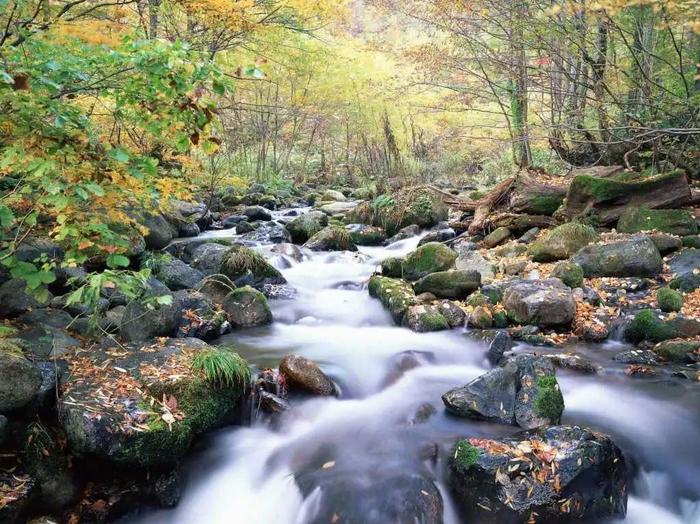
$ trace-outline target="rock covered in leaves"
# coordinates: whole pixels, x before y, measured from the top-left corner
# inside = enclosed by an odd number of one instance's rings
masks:
[[[621,451],[609,436],[576,426],[555,426],[539,431],[496,440],[471,438],[458,441],[452,450],[449,461],[448,482],[458,508],[468,521],[489,524],[540,522],[562,523],[583,520],[595,520],[610,517],[625,517],[627,502],[627,482],[624,458]]]
[[[564,402],[555,376],[553,364],[547,358],[528,355],[517,355],[506,360],[498,367],[478,377],[464,386],[455,388],[444,394],[442,398],[447,410],[454,415],[468,418],[492,420],[529,429],[559,423],[564,407]]]
[[[580,265],[586,277],[654,277],[662,271],[663,261],[659,252],[652,240],[647,235],[635,235],[627,237],[614,237],[607,239],[602,243],[589,245],[581,249],[572,257],[572,261]]]
[[[72,453],[140,467],[174,462],[185,454],[195,436],[222,423],[237,405],[247,386],[249,375],[248,367],[237,355],[225,360],[212,357],[214,349],[198,339],[170,339],[147,346],[136,345],[81,353],[70,358],[68,376],[58,403],[59,422],[65,434]],[[205,363],[195,367],[197,361]]]
[[[576,314],[576,306],[571,289],[556,278],[541,280],[521,280],[509,285],[503,295],[503,304],[509,317],[516,323],[541,326],[567,326],[571,324]]]
[[[333,382],[321,369],[316,363],[311,360],[301,356],[292,354],[284,357],[279,365],[280,373],[284,375],[286,383],[290,390],[297,390],[315,395],[330,396],[336,394],[336,389]]]

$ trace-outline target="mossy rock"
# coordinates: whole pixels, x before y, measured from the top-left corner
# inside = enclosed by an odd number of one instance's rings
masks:
[[[693,235],[689,236],[682,236],[681,241],[683,247],[696,248],[700,249],[700,235]]]
[[[414,285],[415,294],[427,293],[431,293],[439,298],[462,299],[468,296],[469,294],[478,289],[481,283],[481,276],[477,271],[459,270],[453,270],[449,271],[441,271],[429,274],[417,281]]]
[[[536,395],[534,405],[535,412],[541,417],[548,419],[554,423],[558,423],[564,410],[564,400],[555,376],[543,376],[537,378],[536,385]]]
[[[656,342],[660,342],[674,338],[676,335],[676,330],[671,324],[663,321],[651,310],[646,309],[638,312],[630,323],[626,327],[624,331],[624,338],[628,341],[637,344],[644,341]]]
[[[357,251],[357,247],[353,241],[350,232],[341,226],[328,226],[315,234],[303,245],[305,247],[314,251]]]
[[[694,340],[669,340],[660,343],[654,347],[654,351],[667,361],[669,361],[683,364],[697,362],[700,355],[700,341]]]
[[[542,194],[534,196],[528,200],[526,211],[529,214],[551,216],[557,211],[564,201],[564,194]]]
[[[415,331],[420,333],[447,330],[451,328],[448,321],[437,306],[427,305],[415,305],[409,307],[404,317],[403,324]]]
[[[469,316],[467,322],[469,326],[478,329],[490,329],[493,325],[493,316],[488,306],[477,306],[472,312]]]
[[[404,258],[398,257],[390,257],[383,260],[381,264],[382,275],[385,276],[395,278],[399,278],[403,277],[403,268]]]
[[[379,299],[385,307],[391,314],[393,319],[396,324],[402,324],[408,308],[416,304],[416,296],[411,286],[406,281],[375,275],[369,279],[368,289],[370,296]]]
[[[683,294],[671,288],[659,288],[656,297],[658,307],[664,312],[676,312],[681,310],[683,306]]]
[[[284,226],[290,234],[292,241],[299,244],[303,243],[327,226],[329,222],[327,215],[320,211],[311,211],[295,218]]]
[[[267,299],[263,293],[249,286],[245,286],[234,290],[227,295],[222,303],[222,307],[226,313],[228,319],[232,326],[237,327],[247,327],[270,324],[273,318]]]
[[[539,262],[549,262],[568,258],[585,246],[596,240],[598,235],[592,227],[574,221],[566,223],[545,232],[544,235],[531,244],[528,250],[529,254],[534,261]]]
[[[267,262],[264,256],[244,246],[238,245],[234,245],[224,254],[221,263],[220,273],[224,274],[237,285],[243,285],[250,284],[258,287],[268,282],[278,284],[287,283],[280,271]]]
[[[465,301],[466,304],[473,307],[482,306],[492,303],[489,298],[480,292],[475,292],[470,295]]]
[[[655,245],[648,236],[640,234],[618,238],[603,244],[592,244],[584,247],[572,257],[572,261],[580,265],[586,277],[654,277],[661,273],[663,266],[663,261],[659,252]]]
[[[429,274],[441,271],[446,271],[452,268],[457,258],[457,253],[443,244],[435,242],[430,242],[419,247],[408,255],[405,259],[403,266],[404,277],[410,280],[417,280],[424,277]]]
[[[618,221],[617,228],[618,232],[633,233],[645,231],[658,231],[680,236],[689,235],[696,235],[698,231],[697,223],[695,218],[689,210],[681,209],[649,209],[640,207],[630,206],[623,211]]]
[[[493,327],[500,329],[506,328],[508,325],[508,317],[506,311],[501,309],[493,312]]]
[[[506,227],[499,227],[490,233],[483,239],[482,244],[488,248],[492,248],[497,246],[501,244],[507,240],[511,237],[511,231]]]
[[[563,261],[556,264],[550,276],[561,280],[566,285],[572,289],[582,287],[584,279],[584,273],[582,268],[578,264],[571,262]]]
[[[452,452],[450,461],[453,469],[461,473],[466,473],[470,468],[476,464],[481,454],[481,450],[472,445],[468,440],[464,439],[457,442]]]

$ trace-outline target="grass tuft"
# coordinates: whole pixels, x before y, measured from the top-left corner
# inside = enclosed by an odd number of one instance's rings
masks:
[[[242,389],[246,388],[250,380],[250,371],[245,360],[236,353],[228,349],[220,348],[213,348],[198,352],[194,357],[191,364],[193,372],[201,373],[208,382],[218,387],[237,387]]]

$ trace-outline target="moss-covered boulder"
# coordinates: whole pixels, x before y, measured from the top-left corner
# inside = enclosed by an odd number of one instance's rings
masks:
[[[402,324],[408,308],[416,304],[416,296],[411,286],[403,280],[396,279],[375,275],[370,278],[368,286],[368,291],[371,296],[380,300],[386,309],[391,313],[392,317],[397,324]]]
[[[417,305],[409,306],[404,317],[403,324],[412,330],[420,333],[446,330],[451,328],[449,321],[442,313],[438,306],[428,305]]]
[[[459,440],[452,450],[448,463],[448,483],[456,506],[467,522],[490,524],[511,523],[527,523],[535,516],[537,522],[549,522],[600,521],[609,518],[625,518],[627,502],[627,483],[625,462],[622,452],[608,436],[575,426],[555,426],[534,432],[530,432],[496,440],[477,438]]]
[[[594,229],[587,225],[577,222],[568,222],[545,232],[542,236],[530,245],[528,251],[533,260],[537,262],[549,262],[568,258],[579,250],[597,239],[597,235]]]
[[[683,247],[682,241],[679,237],[664,233],[650,233],[648,235],[659,251],[662,256],[666,256],[668,254],[679,250]]]
[[[298,244],[302,244],[325,227],[328,225],[328,216],[324,213],[320,211],[311,211],[295,218],[286,224],[285,226],[290,235],[293,242]]]
[[[669,340],[657,344],[654,348],[654,352],[660,356],[665,360],[683,364],[691,363],[700,361],[700,341],[696,340]]]
[[[455,270],[449,271],[441,271],[429,274],[417,281],[414,285],[414,289],[417,294],[428,292],[439,298],[462,299],[466,297],[474,291],[478,289],[481,283],[481,276],[477,271]]]
[[[493,315],[491,309],[486,305],[479,305],[474,308],[467,318],[467,326],[477,329],[490,329],[493,325]]]
[[[357,247],[353,241],[350,232],[340,226],[329,226],[314,234],[303,246],[314,251],[357,251]]]
[[[167,286],[170,290],[175,291],[185,289],[195,288],[204,277],[203,273],[167,253],[150,253],[142,259],[140,267],[151,269],[152,273],[156,278]]]
[[[700,249],[700,235],[690,235],[688,236],[683,236],[681,239],[682,246],[685,247]]]
[[[231,325],[235,327],[248,327],[269,324],[273,319],[272,314],[265,295],[261,292],[249,286],[245,286],[236,289],[228,294],[223,301],[222,306]]]
[[[382,261],[381,266],[382,275],[385,276],[395,278],[401,278],[403,275],[403,268],[404,258],[400,257],[388,257]]]
[[[624,338],[628,341],[637,344],[644,341],[655,342],[656,343],[671,339],[677,336],[677,332],[672,323],[662,320],[650,309],[639,311],[630,322],[626,326],[624,330]]]
[[[322,193],[320,197],[320,201],[329,202],[345,202],[347,199],[345,195],[341,192],[336,190],[328,189]]]
[[[603,243],[589,245],[581,249],[572,257],[572,261],[580,265],[586,277],[653,277],[661,273],[663,266],[663,261],[658,250],[652,241],[645,235],[635,235],[627,237],[617,237]]]
[[[20,348],[8,340],[0,339],[0,414],[13,412],[25,407],[35,399],[42,383],[42,377],[39,368],[25,357]]]
[[[571,288],[577,288],[582,287],[584,279],[583,269],[576,263],[566,261],[562,261],[555,265],[550,276],[561,280],[566,285]]]
[[[79,354],[69,359],[69,374],[58,403],[59,420],[73,454],[86,457],[94,456],[100,459],[142,468],[177,461],[188,451],[194,437],[229,420],[247,388],[250,376],[247,364],[232,351],[214,348],[196,339],[172,339],[149,346],[131,345],[118,351],[100,350]]]
[[[267,262],[264,256],[249,248],[239,245],[234,245],[227,250],[221,261],[220,273],[226,276],[230,279],[238,286],[250,285],[258,289],[262,289],[267,284],[272,284],[277,285],[287,283],[280,271]]]
[[[617,231],[625,233],[633,233],[645,231],[657,231],[680,236],[689,235],[694,235],[698,233],[698,228],[696,220],[694,216],[689,210],[683,209],[650,209],[639,207],[630,206],[624,210],[621,214],[617,224]]]
[[[446,271],[452,268],[457,258],[457,253],[443,244],[434,242],[422,245],[408,255],[405,259],[403,265],[403,272],[404,278],[413,281],[424,277],[429,274],[442,271]]]
[[[683,306],[683,295],[679,292],[673,289],[667,288],[661,288],[657,290],[656,298],[658,307],[664,312],[676,312],[681,310]]]

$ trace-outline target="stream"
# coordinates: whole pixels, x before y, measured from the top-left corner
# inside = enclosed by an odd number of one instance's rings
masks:
[[[446,488],[441,482],[445,453],[458,437],[498,437],[516,432],[512,427],[458,419],[445,414],[440,396],[450,388],[466,383],[491,368],[485,358],[486,344],[471,336],[466,329],[420,334],[396,326],[379,302],[369,296],[365,284],[383,257],[402,256],[416,248],[419,236],[384,247],[361,247],[359,252],[305,252],[301,262],[269,251],[269,246],[258,246],[282,272],[296,292],[294,299],[270,301],[275,321],[269,326],[233,332],[212,343],[236,345],[240,354],[257,368],[276,367],[283,355],[294,352],[316,361],[340,387],[340,398],[292,398],[293,408],[273,423],[260,416],[248,427],[229,427],[209,435],[185,463],[187,485],[177,508],[144,513],[126,521],[145,524],[188,523],[303,524],[313,518],[319,491],[303,497],[293,478],[298,466],[321,448],[359,478],[374,479],[390,470],[418,474],[435,480],[445,502],[444,523],[459,523]],[[621,343],[612,342],[576,349],[605,367],[604,374],[583,375],[561,370],[557,372],[566,405],[562,423],[585,425],[612,435],[634,469],[626,522],[645,524],[700,524],[700,409],[700,389],[684,380],[672,378],[632,378],[624,375],[624,365],[612,361],[612,355],[621,350]],[[438,458],[421,459],[423,449],[438,444]],[[430,415],[426,421],[416,420],[418,411]],[[200,235],[222,238],[221,231]],[[522,345],[516,351],[533,350]]]

